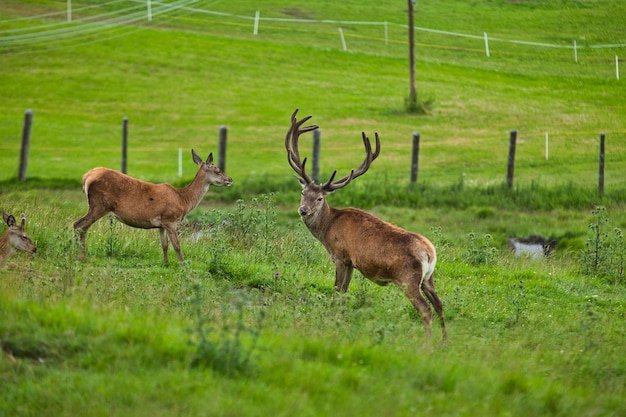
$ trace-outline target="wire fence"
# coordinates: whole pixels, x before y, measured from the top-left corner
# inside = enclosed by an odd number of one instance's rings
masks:
[[[311,19],[264,17],[260,9],[250,16],[211,10],[212,2],[193,0],[155,1],[151,0],[114,0],[102,3],[72,8],[71,0],[56,3],[59,11],[0,20],[0,53],[35,53],[41,51],[78,47],[96,42],[103,42],[130,35],[153,25],[172,25],[178,28],[232,36],[258,36],[284,43],[294,43],[346,51],[395,56],[406,56],[408,25],[384,21],[361,21],[334,19]],[[467,64],[499,69],[500,61],[491,58],[513,59],[520,64],[519,71],[525,73],[545,72],[548,65],[556,63],[555,75],[574,74],[583,76],[619,78],[620,54],[624,54],[626,42],[619,41],[605,44],[579,44],[574,40],[567,44],[528,41],[492,36],[487,33],[471,34],[415,26],[416,42],[420,59],[441,62],[455,62],[461,57]]]
[[[408,26],[400,23],[264,17],[260,11],[248,16],[211,10],[209,2],[200,0],[151,1],[147,0],[114,0],[94,5],[71,8],[68,0],[66,9],[26,17],[22,16],[10,19],[0,19],[0,53],[27,54],[66,48],[74,48],[96,42],[105,42],[156,26],[250,39],[256,37],[287,45],[302,44],[325,49],[343,50],[350,53],[361,53],[400,57],[406,56]],[[492,37],[487,34],[466,34],[421,27],[416,27],[420,59],[456,63],[461,59],[464,65],[494,69],[511,67],[511,61],[515,62],[517,71],[523,74],[546,73],[546,64],[552,64],[554,73],[590,77],[618,78],[619,59],[614,57],[626,48],[626,43],[588,45],[558,44]],[[545,142],[545,159],[548,160],[548,132],[526,132],[524,139],[536,143],[538,157],[543,157],[543,146]],[[550,141],[556,143],[563,137],[579,137],[582,132],[550,132]],[[606,132],[623,138],[624,130]],[[110,153],[117,153],[118,144],[110,146]],[[595,142],[597,133],[588,135]],[[595,147],[590,158],[596,159]],[[173,154],[169,148],[164,153]],[[152,144],[149,151],[155,151]]]

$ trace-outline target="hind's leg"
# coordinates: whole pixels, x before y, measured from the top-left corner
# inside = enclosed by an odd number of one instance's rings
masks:
[[[84,260],[86,253],[86,246],[85,241],[86,233],[90,226],[106,214],[107,214],[107,211],[94,211],[90,205],[90,207],[87,214],[78,220],[74,224],[74,228],[75,234],[77,230],[79,230],[80,252],[79,256],[79,260]]]
[[[184,261],[183,258],[180,247],[180,244],[177,233],[176,226],[164,225],[163,227],[166,232],[168,237],[171,242],[176,254],[180,264],[182,265]],[[164,251],[165,257],[165,261],[167,264],[167,255]]]
[[[163,251],[164,261],[166,265],[168,262],[168,238],[165,230],[163,227],[159,228],[159,233],[161,244],[161,246]]]

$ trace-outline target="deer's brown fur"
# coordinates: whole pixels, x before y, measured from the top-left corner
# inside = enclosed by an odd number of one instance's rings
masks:
[[[31,254],[36,253],[36,247],[28,236],[25,231],[25,214],[21,214],[21,222],[18,227],[15,217],[3,210],[2,215],[4,221],[8,227],[0,237],[0,266],[17,250],[25,251]]]
[[[296,119],[297,110],[293,113],[291,127],[288,132],[285,143],[290,164],[299,177],[299,181],[303,188],[299,210],[302,220],[310,231],[324,246],[332,257],[336,268],[335,289],[340,292],[347,292],[355,267],[367,278],[380,285],[394,284],[401,288],[424,320],[427,338],[431,335],[432,312],[429,300],[439,317],[442,330],[442,338],[446,339],[446,333],[442,302],[436,292],[433,278],[436,262],[436,249],[426,237],[406,230],[386,222],[367,212],[354,208],[336,209],[327,204],[326,196],[336,190],[345,186],[353,179],[365,173],[380,151],[380,141],[376,133],[376,150],[372,152],[371,145],[365,133],[362,134],[366,152],[365,160],[359,168],[340,180],[334,181],[336,171],[325,184],[316,184],[305,172],[306,157],[301,162],[297,142],[300,134],[318,128],[314,126],[300,127],[310,116],[298,121]]]
[[[177,230],[184,217],[199,204],[211,185],[231,186],[233,180],[214,166],[212,154],[204,162],[192,149],[192,156],[199,169],[193,181],[186,188],[176,188],[169,184],[155,184],[139,180],[114,170],[100,167],[88,171],[83,177],[83,189],[88,199],[89,209],[87,214],[74,223],[74,229],[79,231],[81,248],[80,259],[84,259],[86,251],[85,240],[86,232],[93,223],[108,213],[112,213],[123,223],[132,227],[145,229],[158,228],[165,263],[168,263],[168,237],[171,242],[180,263],[183,262]]]

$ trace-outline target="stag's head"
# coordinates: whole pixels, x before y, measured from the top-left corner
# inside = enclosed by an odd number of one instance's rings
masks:
[[[309,120],[312,116],[308,116],[297,122],[296,116],[299,109],[296,109],[291,117],[291,125],[286,135],[285,142],[289,164],[298,176],[298,180],[303,188],[299,210],[299,213],[306,222],[308,218],[315,218],[322,208],[327,204],[325,197],[336,190],[344,187],[354,179],[363,174],[368,170],[373,160],[377,158],[380,152],[380,140],[377,132],[375,133],[376,143],[376,150],[372,152],[371,143],[365,132],[361,132],[366,151],[366,155],[364,161],[356,170],[352,170],[350,174],[338,180],[334,179],[337,171],[334,171],[329,180],[322,184],[316,184],[313,180],[306,172],[306,158],[301,160],[299,151],[298,142],[300,134],[317,129],[317,125],[302,127],[305,122]]]
[[[18,227],[15,217],[3,210],[2,216],[4,221],[8,226],[9,244],[11,248],[27,252],[32,254],[36,252],[36,247],[28,236],[25,231],[25,214],[21,214],[21,222]]]
[[[233,179],[221,171],[218,167],[213,164],[213,156],[211,152],[205,162],[197,155],[192,148],[192,155],[194,163],[200,167],[201,171],[204,175],[204,180],[205,184],[210,185],[225,186],[229,186],[233,183]]]

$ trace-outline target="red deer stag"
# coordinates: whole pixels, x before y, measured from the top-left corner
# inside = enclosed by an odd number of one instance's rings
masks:
[[[7,224],[8,228],[0,237],[0,266],[17,250],[21,250],[31,254],[36,253],[36,247],[28,236],[25,231],[25,214],[21,214],[21,222],[20,226],[17,225],[15,217],[3,210],[2,214],[4,222]]]
[[[111,212],[123,223],[132,227],[145,229],[158,228],[165,263],[168,264],[168,237],[171,242],[180,263],[184,263],[177,233],[177,228],[187,214],[199,204],[211,185],[230,186],[233,180],[213,165],[212,152],[204,162],[192,149],[193,162],[200,167],[192,183],[184,188],[176,188],[169,184],[154,184],[136,179],[114,170],[100,167],[88,171],[83,177],[83,189],[88,199],[89,208],[87,214],[74,223],[74,230],[80,230],[80,260],[85,259],[85,235],[91,225],[106,214]]]
[[[432,243],[424,236],[404,230],[382,220],[367,212],[354,208],[337,209],[327,205],[326,196],[336,190],[344,187],[367,171],[380,152],[380,139],[376,132],[376,148],[373,153],[370,141],[364,131],[362,134],[366,155],[364,162],[355,170],[341,179],[335,180],[336,170],[326,183],[317,185],[305,171],[306,158],[300,159],[298,141],[300,134],[316,129],[316,125],[301,127],[311,116],[306,117],[300,121],[296,120],[297,108],[291,117],[291,126],[286,135],[285,142],[289,164],[298,176],[298,180],[303,188],[299,210],[301,218],[310,231],[325,247],[333,259],[336,269],[335,289],[340,292],[347,292],[355,267],[367,278],[380,285],[395,284],[402,289],[423,319],[427,340],[431,334],[432,310],[422,293],[426,295],[439,317],[442,330],[442,338],[446,340],[446,332],[443,314],[443,304],[436,292],[433,277],[436,261],[436,252]]]

